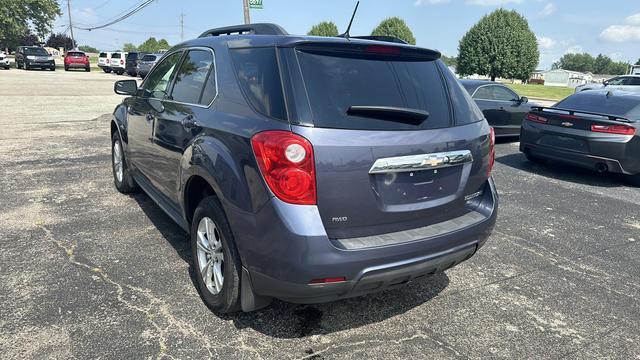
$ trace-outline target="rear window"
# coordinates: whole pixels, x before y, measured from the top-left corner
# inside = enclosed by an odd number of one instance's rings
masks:
[[[107,56],[107,53],[102,52],[102,53],[99,54],[99,57],[104,58],[108,57]]]
[[[121,58],[121,54],[119,53],[116,53],[112,54],[111,58],[116,59],[117,59]]]
[[[69,52],[68,51],[67,56],[84,56],[86,55],[82,52]]]
[[[141,61],[154,61],[156,60],[156,56],[152,55],[146,55],[142,57]]]
[[[622,96],[614,94],[608,97],[606,92],[596,91],[598,92],[583,92],[572,95],[555,105],[554,107],[572,110],[591,112],[601,114],[607,114],[625,117],[630,117],[637,118],[640,104],[640,96]]]
[[[274,47],[266,48],[236,49],[230,51],[236,70],[240,85],[248,101],[256,111],[264,115],[278,119],[287,120],[287,116],[283,93],[282,92],[282,84]]]
[[[446,89],[437,67],[437,61],[393,61],[353,57],[346,57],[297,51],[297,55],[313,115],[313,122],[315,127],[370,130],[410,130],[444,128],[452,125]],[[392,121],[391,116],[384,118],[367,117],[346,114],[351,106],[380,106],[405,108],[429,112],[428,118],[420,123],[412,123]]]

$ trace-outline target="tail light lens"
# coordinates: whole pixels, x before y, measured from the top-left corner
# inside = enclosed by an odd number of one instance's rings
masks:
[[[266,131],[256,134],[251,141],[253,150],[261,172],[269,188],[281,200],[293,204],[315,205],[317,201],[314,158],[312,145],[307,139],[287,131]]]
[[[636,131],[634,127],[626,125],[591,125],[591,131],[596,132],[615,134],[624,135],[635,135]]]
[[[124,60],[121,59],[120,62],[121,65],[124,64]]]
[[[324,284],[337,283],[344,282],[346,281],[346,277],[331,277],[327,278],[323,278],[313,279],[308,283],[311,284]]]
[[[493,127],[491,127],[490,130],[490,136],[489,134],[490,141],[489,162],[487,170],[487,176],[489,177],[491,174],[495,161],[495,132]]]
[[[546,124],[548,121],[548,119],[531,113],[528,113],[525,118],[526,118],[526,120],[538,123]]]

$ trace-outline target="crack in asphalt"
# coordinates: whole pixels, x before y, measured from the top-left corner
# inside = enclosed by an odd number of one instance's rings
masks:
[[[200,333],[191,325],[185,323],[177,319],[168,311],[166,302],[152,294],[150,290],[127,284],[121,284],[111,278],[102,268],[83,262],[77,260],[75,251],[77,246],[77,241],[69,246],[54,237],[52,231],[42,224],[36,225],[45,232],[47,238],[63,251],[68,262],[75,266],[88,271],[93,275],[97,275],[105,282],[115,287],[118,301],[130,309],[142,313],[156,331],[156,337],[158,341],[159,351],[155,357],[159,359],[164,357],[175,358],[168,353],[167,336],[171,328],[175,328],[182,334],[191,338],[201,340],[210,357],[214,356],[215,347],[212,345],[207,337],[198,336]],[[147,299],[150,304],[146,307],[137,305],[126,299],[124,295],[127,290]],[[156,319],[162,317],[168,324],[164,328]]]

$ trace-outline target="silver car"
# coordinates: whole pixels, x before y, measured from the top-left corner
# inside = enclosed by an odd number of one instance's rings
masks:
[[[588,90],[601,89],[623,90],[630,91],[640,91],[640,75],[624,75],[609,79],[603,83],[594,83],[578,86],[575,90],[576,93]]]
[[[162,56],[162,54],[145,54],[140,60],[137,66],[137,72],[140,77],[143,78],[148,74],[151,69],[158,61]]]

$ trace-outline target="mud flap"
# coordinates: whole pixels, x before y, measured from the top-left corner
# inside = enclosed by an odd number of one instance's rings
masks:
[[[252,287],[251,280],[248,270],[242,266],[241,289],[240,299],[241,303],[241,308],[243,312],[249,312],[261,309],[271,304],[273,298],[269,297],[262,296],[255,294]]]

